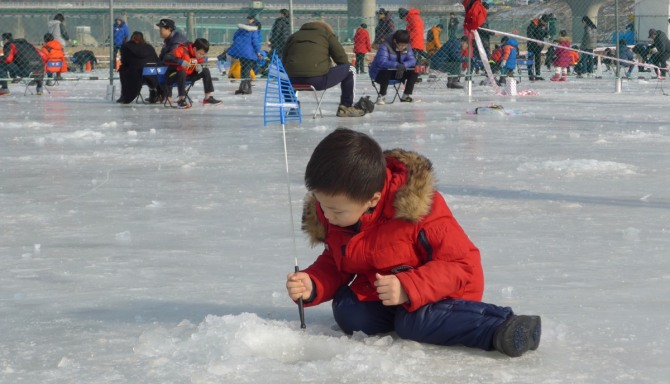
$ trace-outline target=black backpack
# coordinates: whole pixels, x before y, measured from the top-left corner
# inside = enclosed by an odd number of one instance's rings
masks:
[[[370,96],[364,96],[366,97],[361,97],[358,102],[353,106],[356,108],[365,111],[366,114],[371,113],[374,111],[375,104],[371,99],[370,101]]]

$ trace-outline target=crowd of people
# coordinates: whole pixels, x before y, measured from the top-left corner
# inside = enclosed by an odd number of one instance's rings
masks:
[[[404,23],[404,29],[397,29],[390,10],[379,8],[373,37],[366,23],[361,23],[353,34],[353,59],[349,56],[330,25],[322,21],[304,23],[295,33],[291,32],[289,11],[281,8],[271,28],[267,43],[270,52],[264,51],[260,22],[254,14],[249,15],[245,23],[240,23],[230,45],[217,59],[232,61],[227,76],[240,80],[236,95],[252,94],[252,81],[259,75],[266,75],[269,62],[275,53],[282,61],[293,83],[308,84],[320,91],[340,84],[341,96],[336,115],[352,117],[365,115],[354,103],[354,75],[368,74],[379,86],[376,105],[387,104],[386,94],[390,84],[403,83],[403,92],[399,102],[411,102],[415,84],[422,81],[418,71],[426,68],[446,74],[448,88],[461,89],[460,80],[470,65],[476,71],[483,69],[483,60],[472,39],[472,31],[478,30],[483,46],[483,52],[494,73],[500,73],[499,84],[517,72],[517,59],[526,58],[529,81],[543,81],[542,68],[555,71],[550,80],[565,81],[572,72],[578,77],[593,77],[598,39],[598,26],[589,16],[582,16],[583,32],[579,44],[575,44],[565,29],[558,29],[558,19],[551,13],[540,15],[530,21],[526,29],[527,40],[523,42],[505,35],[491,48],[493,33],[479,28],[488,28],[487,15],[489,4],[481,0],[464,0],[464,18],[450,12],[448,19],[427,28],[418,8],[398,8],[397,15]],[[149,103],[172,100],[172,87],[177,87],[176,108],[188,108],[186,84],[202,80],[205,90],[204,104],[221,104],[213,96],[214,86],[204,58],[209,51],[209,42],[201,37],[190,42],[171,19],[162,19],[156,24],[164,44],[158,54],[139,31],[131,32],[124,19],[117,17],[114,22],[112,42],[114,55],[120,54],[121,97],[116,101],[126,103],[134,101],[144,84],[150,88]],[[68,69],[64,47],[73,43],[68,35],[64,17],[60,12],[48,24],[42,49],[32,46],[23,39],[14,39],[11,33],[3,33],[4,54],[0,66],[0,95],[9,93],[6,78],[25,77],[41,68],[36,56],[42,57],[42,61],[62,61],[62,72]],[[639,71],[648,71],[646,64],[660,67],[657,76],[664,77],[667,71],[667,61],[670,56],[670,40],[661,29],[651,29],[648,36],[652,44],[636,42],[633,17],[625,32],[612,34],[613,47],[604,50],[603,63],[608,69],[616,56],[628,62],[622,64],[626,76],[630,77],[637,61]],[[155,79],[143,77],[141,71],[149,63],[167,67],[167,81],[161,84]],[[98,62],[91,51],[79,51],[72,55],[71,62],[82,71],[84,65]],[[35,81],[38,95],[42,93],[42,83]],[[48,77],[60,78],[61,73],[47,73]],[[526,44],[525,52],[520,51],[521,42]]]

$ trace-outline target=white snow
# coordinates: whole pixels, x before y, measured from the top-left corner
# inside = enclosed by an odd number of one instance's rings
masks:
[[[201,106],[184,111],[141,105],[121,106],[104,100],[107,81],[63,82],[43,96],[23,96],[23,88],[11,84],[12,95],[0,98],[0,346],[0,382],[5,383],[452,383],[667,383],[670,357],[670,164],[667,84],[650,81],[625,81],[623,94],[615,95],[613,78],[519,84],[519,90],[537,91],[537,96],[500,97],[485,87],[475,86],[470,101],[463,92],[419,84],[414,95],[419,102],[378,106],[373,114],[359,119],[335,118],[339,90],[328,91],[323,106],[325,118],[311,119],[314,103],[307,98],[303,103],[304,123],[287,125],[289,173],[295,233],[291,233],[281,126],[262,127],[263,82],[257,82],[252,96],[234,97],[236,85],[222,79],[214,84],[224,106]],[[347,126],[371,134],[386,148],[402,147],[423,153],[432,160],[442,192],[463,227],[481,251],[486,277],[485,301],[513,307],[516,312],[542,315],[543,335],[540,349],[515,360],[494,352],[419,344],[389,335],[370,337],[358,333],[349,338],[338,331],[328,304],[306,309],[307,329],[301,330],[296,306],[286,297],[284,284],[296,254],[302,268],[310,264],[321,250],[310,248],[299,230],[305,164],[317,142],[337,126]],[[506,115],[468,115],[468,111],[493,104],[503,105]],[[360,80],[357,89],[358,97],[374,92],[368,81]],[[197,84],[191,95],[201,99],[202,87]]]

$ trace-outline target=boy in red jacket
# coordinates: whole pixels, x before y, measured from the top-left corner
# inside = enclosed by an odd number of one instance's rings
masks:
[[[367,30],[367,24],[362,23],[355,33],[354,38],[355,68],[357,74],[365,74],[365,57],[367,53],[371,51],[371,43],[369,34]]]
[[[178,91],[178,97],[177,108],[183,109],[189,107],[185,100],[186,90],[185,84],[187,80],[193,82],[202,79],[205,93],[203,104],[210,104],[215,105],[223,102],[216,99],[211,95],[214,91],[213,83],[209,69],[203,66],[204,59],[209,50],[209,42],[203,38],[198,38],[192,43],[186,43],[179,46],[165,56],[164,62],[170,65],[176,65],[176,68],[168,73],[168,86],[170,91],[173,83],[177,83]]]
[[[541,332],[540,318],[536,316],[516,316],[510,308],[480,302],[483,292],[483,275],[479,252],[456,221],[443,198],[435,189],[431,161],[416,153],[398,149],[383,152],[377,142],[365,134],[339,127],[319,143],[308,162],[305,174],[305,184],[309,192],[305,201],[303,216],[303,229],[314,243],[325,243],[325,249],[315,262],[305,270],[288,274],[286,284],[289,296],[295,301],[302,299],[307,307],[331,300],[335,319],[341,329],[348,334],[359,331],[372,335],[395,331],[401,338],[441,345],[461,345],[488,350],[497,350],[514,358],[539,347]]]

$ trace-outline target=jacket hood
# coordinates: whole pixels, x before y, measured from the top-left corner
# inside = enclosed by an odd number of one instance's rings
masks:
[[[430,213],[435,192],[435,179],[431,161],[416,152],[398,149],[384,151],[387,161],[387,169],[390,173],[392,179],[397,175],[404,174],[407,179],[396,189],[389,185],[394,181],[386,179],[385,188],[386,199],[379,204],[391,205],[392,218],[413,222],[417,222]],[[311,192],[305,198],[302,221],[302,228],[309,238],[310,242],[313,246],[324,241],[326,233],[325,226],[318,220],[317,201]],[[376,209],[383,209],[386,214],[387,210],[385,206],[380,206]],[[387,199],[392,199],[391,203]]]
[[[322,21],[312,21],[314,22],[309,22],[302,25],[300,29],[301,30],[323,30],[330,33],[334,33],[332,27],[328,24]]]
[[[251,32],[259,30],[258,29],[258,27],[254,25],[244,24],[237,24],[238,28]]]
[[[518,48],[518,41],[514,38],[509,38],[505,44],[503,45],[510,45],[516,48]]]
[[[120,17],[118,17],[114,19],[116,20],[114,21],[121,21],[123,25],[124,22],[125,24],[125,20]]]

